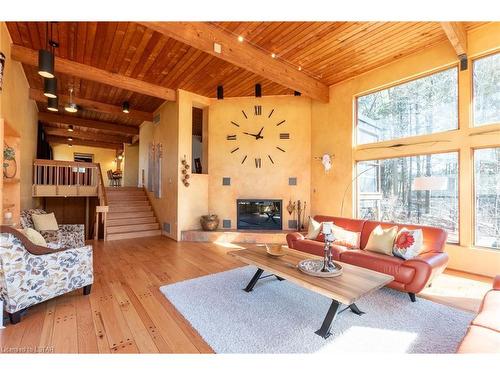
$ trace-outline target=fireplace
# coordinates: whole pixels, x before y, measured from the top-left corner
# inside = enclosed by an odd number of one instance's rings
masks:
[[[282,230],[282,200],[268,199],[237,199],[237,229],[264,230]]]

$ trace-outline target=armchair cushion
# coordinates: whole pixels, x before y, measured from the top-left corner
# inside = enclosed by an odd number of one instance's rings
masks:
[[[0,297],[5,303],[5,310],[10,313],[14,313],[28,307],[93,283],[92,246],[86,246],[64,250],[41,255],[36,255],[29,252],[18,237],[12,233],[6,232],[0,234]]]
[[[54,213],[52,212],[53,213],[43,214],[32,214],[32,220],[37,231],[41,231],[43,230],[45,231],[50,230],[57,231],[59,228]]]
[[[29,240],[35,244],[35,245],[47,247],[47,243],[45,239],[40,233],[35,230],[31,228],[27,228],[23,230],[23,232]]]

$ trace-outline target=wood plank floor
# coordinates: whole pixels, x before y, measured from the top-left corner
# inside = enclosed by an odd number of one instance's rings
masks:
[[[232,249],[220,245],[204,243],[175,242],[164,237],[147,238],[94,243],[94,264],[95,282],[90,296],[83,296],[80,291],[67,294],[28,309],[20,324],[0,330],[0,353],[13,352],[98,353],[212,353],[211,349],[159,291],[159,286],[231,269],[244,265],[226,253]],[[433,287],[425,290],[422,296],[439,302],[466,309],[477,309],[482,295],[491,286],[490,279],[454,272],[450,272],[434,280]]]

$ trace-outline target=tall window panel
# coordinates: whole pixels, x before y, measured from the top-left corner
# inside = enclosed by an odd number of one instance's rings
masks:
[[[364,219],[388,221],[413,224],[423,224],[442,228],[448,231],[448,242],[455,243],[459,241],[458,181],[458,152],[434,154],[357,162],[358,184],[358,217]]]
[[[474,125],[478,126],[497,123],[500,123],[500,53],[499,53],[475,60],[473,64],[473,79],[474,113]]]
[[[475,204],[475,245],[500,250],[500,146],[495,148],[479,149],[474,151],[474,164]]]
[[[458,128],[458,73],[456,67],[363,96],[357,97],[357,144],[366,144],[451,130]]]

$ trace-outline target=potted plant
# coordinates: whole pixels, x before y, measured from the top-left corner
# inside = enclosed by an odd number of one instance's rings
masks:
[[[17,167],[15,157],[15,149],[11,147],[10,147],[6,144],[4,144],[3,155],[3,173],[4,177],[9,178],[11,178],[15,176],[17,172]]]
[[[200,221],[203,230],[206,231],[216,231],[219,225],[219,219],[217,215],[213,214],[207,214],[209,215],[205,215],[201,216]]]

